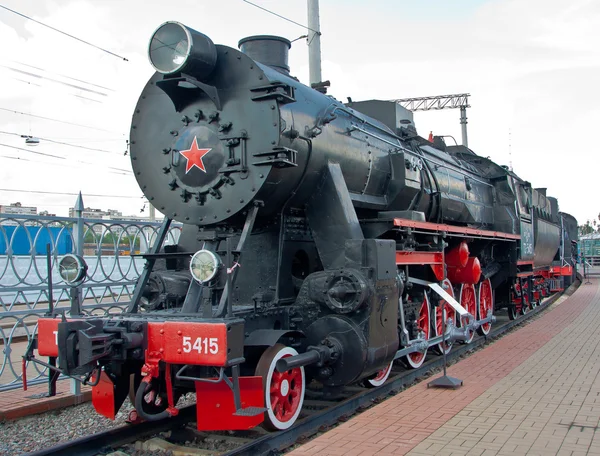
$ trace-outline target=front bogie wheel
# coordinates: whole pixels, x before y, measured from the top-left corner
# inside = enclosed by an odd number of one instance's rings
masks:
[[[264,427],[271,430],[282,430],[287,429],[295,423],[302,409],[305,392],[305,376],[304,367],[294,368],[285,372],[281,373],[275,367],[278,360],[287,357],[299,355],[295,349],[278,343],[264,351],[256,367],[255,375],[263,377],[264,398],[266,410],[265,415]]]
[[[375,388],[380,386],[384,384],[388,378],[392,370],[393,363],[394,361],[392,360],[389,365],[380,371],[372,378],[367,379],[362,383],[368,388]]]

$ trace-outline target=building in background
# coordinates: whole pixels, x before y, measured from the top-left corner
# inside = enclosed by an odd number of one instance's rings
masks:
[[[37,207],[23,206],[20,202],[16,202],[9,205],[0,205],[0,213],[8,214],[25,215],[37,215]]]
[[[120,211],[112,209],[105,211],[98,209],[86,207],[82,213],[83,218],[100,219],[118,217],[122,217],[122,213]],[[72,206],[69,210],[69,217],[76,217],[75,210]]]

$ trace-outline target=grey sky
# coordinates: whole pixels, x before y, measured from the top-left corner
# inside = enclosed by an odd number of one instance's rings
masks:
[[[600,75],[600,2],[591,0],[499,0],[349,1],[321,0],[323,78],[331,81],[330,94],[344,101],[348,95],[355,100],[378,98],[384,99],[465,92],[471,93],[469,116],[469,145],[475,152],[507,165],[511,160],[515,171],[537,187],[547,187],[549,195],[558,197],[561,209],[574,215],[580,223],[600,213],[600,203],[595,201],[595,183],[599,175],[595,134],[600,123],[600,95],[597,87]],[[131,214],[137,214],[144,203],[134,177],[107,168],[130,169],[129,158],[122,157],[132,112],[139,93],[152,71],[146,56],[147,41],[156,27],[166,20],[178,20],[210,36],[215,43],[236,47],[240,37],[256,34],[278,34],[293,40],[306,32],[301,28],[268,14],[240,0],[163,2],[154,0],[38,0],[34,1],[4,0],[2,4],[129,58],[127,63],[0,9],[0,18],[0,107],[86,124],[114,132],[108,133],[55,123],[0,111],[0,131],[30,134],[107,150],[112,154],[43,143],[34,150],[66,157],[64,161],[0,147],[0,188],[83,192],[86,205],[116,208]],[[29,71],[24,63],[114,89],[102,96],[10,71],[6,66]],[[431,131],[461,138],[457,111],[416,113],[416,126],[423,137]],[[8,193],[0,193],[0,204],[18,201],[65,215],[73,197]],[[306,24],[306,0],[252,0],[259,5]],[[291,72],[304,82],[309,79],[306,40],[295,41],[290,52]],[[0,134],[0,143],[26,148],[21,138]],[[140,198],[101,199],[84,196],[88,193],[131,196]],[[66,81],[58,76],[33,70],[41,75]],[[512,153],[509,157],[509,130]]]

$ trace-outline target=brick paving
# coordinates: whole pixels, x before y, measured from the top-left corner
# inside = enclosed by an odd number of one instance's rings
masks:
[[[427,388],[428,381],[419,384],[391,398],[289,453],[294,456],[309,455],[439,455],[559,455],[600,454],[600,434],[596,430],[600,420],[600,342],[600,304],[599,279],[592,279],[592,285],[582,284],[570,298],[561,300],[539,318],[449,368],[447,374],[464,380],[464,386],[456,390]]]
[[[91,400],[91,386],[82,387],[82,395],[76,396],[70,393],[70,382],[66,380],[57,382],[57,395],[50,398],[37,398],[36,395],[47,393],[48,389],[47,384],[29,386],[26,392],[22,388],[0,392],[0,422],[10,420],[69,406],[79,404]]]

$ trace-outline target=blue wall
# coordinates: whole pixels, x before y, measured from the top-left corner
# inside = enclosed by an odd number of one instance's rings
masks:
[[[73,244],[71,238],[72,230],[59,227],[17,226],[9,226],[3,225],[0,229],[0,255],[7,255],[7,243],[10,244],[12,239],[12,255],[30,255],[30,243],[35,241],[35,255],[46,255],[46,243],[53,245],[60,233],[60,236],[56,246],[57,254],[62,255],[73,252]]]

